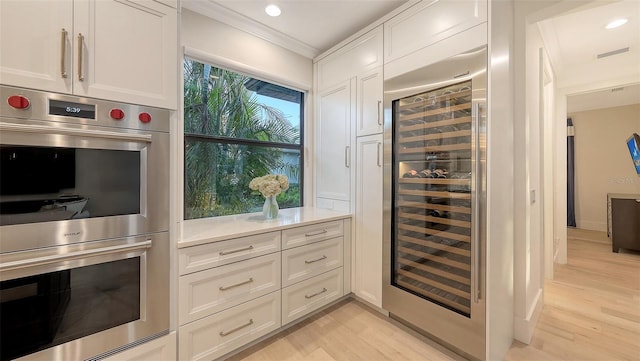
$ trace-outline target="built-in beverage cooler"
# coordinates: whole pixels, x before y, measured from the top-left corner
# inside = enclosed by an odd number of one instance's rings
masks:
[[[471,151],[471,82],[467,81],[400,99],[394,101],[392,109],[394,117],[395,164],[396,168],[394,210],[394,284],[408,291],[465,315],[470,315],[471,290]]]
[[[428,334],[467,355],[480,359],[484,358],[484,323],[483,278],[484,190],[485,128],[484,105],[486,101],[486,48],[480,48],[385,81],[385,148],[390,149],[385,160],[385,174],[389,190],[385,197],[385,206],[390,214],[385,229],[385,257],[389,265],[384,271],[383,306],[391,315]]]

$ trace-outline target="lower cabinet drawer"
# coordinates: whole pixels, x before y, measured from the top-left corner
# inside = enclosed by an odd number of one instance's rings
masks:
[[[343,268],[341,267],[282,289],[282,324],[284,325],[297,319],[339,298],[343,295]]]
[[[213,360],[279,328],[281,324],[280,291],[269,294],[242,304],[224,311],[198,320],[180,327],[179,332],[179,360]]]
[[[282,286],[286,287],[343,265],[343,237],[339,237],[332,239],[323,241],[299,247],[289,249],[282,251]]]
[[[179,278],[179,324],[184,324],[220,311],[252,299],[280,289],[281,255],[276,253],[187,275]]]

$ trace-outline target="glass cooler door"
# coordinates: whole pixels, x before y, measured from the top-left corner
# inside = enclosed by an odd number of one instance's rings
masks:
[[[415,295],[467,317],[471,315],[472,281],[471,276],[472,184],[472,97],[471,80],[436,89],[392,101],[393,132],[392,207],[392,265],[391,284]]]

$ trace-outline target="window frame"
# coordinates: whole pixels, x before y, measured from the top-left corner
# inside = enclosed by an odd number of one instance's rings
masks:
[[[181,218],[186,221],[199,219],[203,218],[186,218],[187,214],[187,209],[185,193],[186,188],[184,183],[187,179],[187,165],[186,158],[189,141],[205,142],[206,143],[246,146],[256,146],[270,148],[298,150],[300,155],[298,183],[299,191],[300,207],[304,206],[305,161],[305,124],[306,116],[305,107],[308,91],[301,90],[291,86],[283,85],[277,82],[253,75],[249,72],[241,71],[228,67],[216,65],[216,62],[206,61],[196,57],[189,56],[185,54],[183,61],[183,67],[185,61],[193,61],[223,70],[232,72],[258,80],[295,91],[300,93],[300,102],[299,143],[288,143],[239,138],[191,133],[185,132],[184,117],[184,90],[182,90],[183,103],[182,114],[182,153],[183,170],[182,191],[182,209],[183,213]],[[184,87],[184,69],[182,75],[182,87]]]

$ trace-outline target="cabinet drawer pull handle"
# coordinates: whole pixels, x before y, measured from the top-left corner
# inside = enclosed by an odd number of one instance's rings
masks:
[[[378,108],[378,117],[377,121],[379,126],[383,125],[382,124],[381,119],[382,119],[381,112],[381,107],[382,101],[379,100],[377,104]]]
[[[230,289],[243,285],[250,283],[254,281],[253,278],[249,278],[248,280],[235,284],[228,286],[220,286],[219,289],[221,291],[229,290]]]
[[[242,248],[229,251],[220,251],[219,254],[220,255],[222,256],[240,252],[253,249],[253,247],[251,244],[250,246]]]
[[[305,295],[306,300],[307,299],[310,299],[323,293],[327,291],[327,289],[323,287],[324,288],[320,291],[310,295]]]
[[[380,167],[382,166],[381,161],[381,148],[382,144],[383,143],[379,142],[377,144],[377,166]]]
[[[312,233],[305,233],[305,236],[308,237],[319,235],[327,233],[327,230],[323,230],[321,231],[320,231]]]
[[[61,76],[63,78],[67,78],[68,76],[66,69],[66,42],[68,31],[67,33],[66,29],[62,28],[61,35],[61,58],[60,56]]]
[[[250,319],[248,322],[242,325],[236,327],[228,331],[222,331],[218,334],[223,337],[224,337],[229,335],[240,330],[253,324],[253,319]]]
[[[312,260],[305,260],[305,264],[309,264],[317,262],[328,258],[326,257],[328,256],[324,255],[322,257]]]
[[[84,81],[83,66],[83,47],[84,37],[80,32],[78,35],[78,77],[79,81]]]

